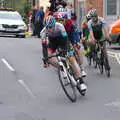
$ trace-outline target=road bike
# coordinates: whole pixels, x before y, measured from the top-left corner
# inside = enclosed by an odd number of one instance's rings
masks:
[[[91,66],[91,62],[93,59],[93,63],[95,67],[95,68],[99,68],[101,74],[105,73],[104,72],[104,70],[108,78],[109,76],[110,78],[111,70],[110,72],[110,67],[108,59],[107,53],[105,53],[103,45],[105,44],[106,40],[102,41],[97,41],[94,47],[93,46],[91,51],[90,52],[89,59],[89,63]]]
[[[75,102],[76,100],[76,87],[77,89],[83,97],[84,95],[85,97],[86,91],[85,89],[85,91],[81,91],[80,86],[80,82],[78,81],[76,81],[73,70],[71,66],[71,63],[69,61],[69,56],[65,55],[65,51],[61,51],[60,53],[60,51],[54,55],[48,57],[47,60],[48,64],[49,64],[53,65],[57,63],[53,63],[49,62],[48,58],[49,59],[55,57],[56,57],[58,61],[58,66],[59,64],[58,68],[58,72],[59,80],[64,91],[64,92],[71,102]]]

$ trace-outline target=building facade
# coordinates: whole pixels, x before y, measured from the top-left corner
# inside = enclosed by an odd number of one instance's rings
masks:
[[[118,19],[118,18],[120,15],[120,0],[85,0],[85,5],[84,3],[85,7],[85,10],[88,11],[88,9],[92,8],[96,8],[98,12],[99,16],[103,16],[108,22],[112,22],[113,20]]]
[[[29,0],[32,6],[43,6],[44,8],[44,9],[48,6],[50,6],[49,0]]]

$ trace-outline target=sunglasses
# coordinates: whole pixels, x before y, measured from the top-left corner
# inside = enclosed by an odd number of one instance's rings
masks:
[[[49,26],[45,27],[48,29],[54,28],[51,26],[47,27]]]

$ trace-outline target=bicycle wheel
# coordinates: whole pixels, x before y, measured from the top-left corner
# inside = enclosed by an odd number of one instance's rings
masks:
[[[66,76],[68,77],[64,78],[63,73],[63,71],[59,70],[58,69],[58,74],[61,85],[64,91],[64,92],[71,102],[75,102],[76,100],[76,94],[75,87],[72,83],[68,75]]]
[[[103,74],[103,60],[102,62],[101,58],[97,58],[97,63],[100,73]]]
[[[108,61],[109,60],[105,57],[104,56],[104,60],[103,64],[107,77],[110,77],[110,73],[111,75],[110,71],[110,67]]]
[[[93,64],[96,69],[97,67],[97,60],[98,56],[97,58],[97,53],[94,53],[93,56]]]
[[[89,66],[91,66],[92,58],[91,51],[87,56],[87,58]]]

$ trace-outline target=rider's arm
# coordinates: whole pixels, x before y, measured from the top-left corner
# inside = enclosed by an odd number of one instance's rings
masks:
[[[102,24],[103,32],[105,36],[105,38],[109,40],[109,29],[107,24],[104,20],[103,18],[102,20]]]
[[[40,35],[40,37],[42,42],[45,41],[46,37],[46,33],[47,33],[46,27],[45,27],[41,30]]]
[[[94,42],[95,40],[95,39],[92,28],[91,21],[91,19],[88,23],[88,27],[90,36],[90,40]]]
[[[83,39],[86,39],[86,30],[88,30],[88,21],[85,19],[87,18],[85,18],[82,23],[81,26],[82,27]]]
[[[47,48],[47,39],[46,41],[47,35],[46,37],[47,33],[46,27],[44,27],[40,33],[42,46],[43,57],[45,58],[48,57]]]

